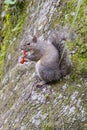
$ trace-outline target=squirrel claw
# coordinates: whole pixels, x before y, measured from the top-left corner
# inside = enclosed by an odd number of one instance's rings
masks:
[[[36,87],[38,87],[39,88],[46,84],[46,82],[44,81],[42,81],[38,83],[37,82]]]

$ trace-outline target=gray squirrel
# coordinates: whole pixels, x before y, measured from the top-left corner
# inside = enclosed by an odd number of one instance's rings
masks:
[[[65,76],[70,73],[70,71],[72,67],[72,61],[71,61],[69,52],[68,48],[65,47],[65,42],[64,42],[67,38],[68,40],[69,30],[70,29],[64,28],[62,29],[60,29],[57,31],[54,30],[50,32],[50,33],[47,40],[41,40],[35,36],[32,37],[28,43],[23,43],[23,46],[22,44],[21,49],[25,51],[30,53],[30,55],[26,55],[25,58],[30,60],[32,61],[36,61],[36,67],[35,65],[36,72],[38,76],[41,80],[46,82],[57,81],[62,77]]]

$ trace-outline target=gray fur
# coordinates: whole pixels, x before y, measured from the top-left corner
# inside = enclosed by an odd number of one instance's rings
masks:
[[[68,74],[69,72],[70,74],[70,69],[72,65],[72,63],[69,55],[69,51],[65,46],[64,39],[65,41],[68,37],[68,29],[64,28],[66,29],[61,29],[58,31],[52,31],[49,35],[48,40],[44,41],[45,40],[39,40],[34,36],[35,37],[31,40],[29,46],[28,44],[24,44],[21,48],[22,50],[29,51],[33,51],[33,53],[32,53],[28,56],[25,57],[29,59],[32,61],[37,61],[36,67],[36,71],[40,79],[47,82],[59,80],[62,77]],[[63,53],[64,50],[64,55]]]

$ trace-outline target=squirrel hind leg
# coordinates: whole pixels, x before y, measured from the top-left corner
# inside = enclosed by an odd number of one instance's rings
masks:
[[[36,70],[36,72],[38,76],[41,80],[46,82],[47,83],[54,81],[58,81],[60,79],[61,75],[60,71],[57,67],[57,69],[52,69],[46,66],[41,65],[40,59],[36,64],[36,68],[35,66]]]
[[[61,76],[60,71],[56,70],[48,69],[43,67],[40,71],[40,75],[43,81],[47,82],[48,83],[55,81],[58,81],[59,80]]]
[[[43,78],[45,81],[50,82],[58,81],[60,78],[61,77],[59,71],[57,74],[53,72],[48,72]]]

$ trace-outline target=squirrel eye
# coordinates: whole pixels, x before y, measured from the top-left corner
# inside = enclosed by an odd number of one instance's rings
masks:
[[[27,43],[27,45],[30,45],[30,43]]]

